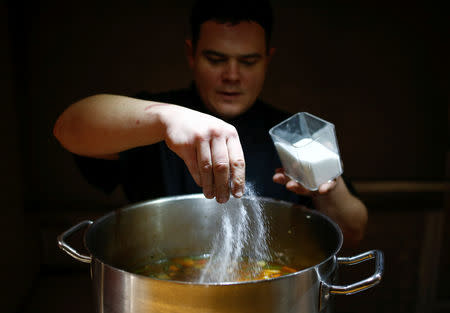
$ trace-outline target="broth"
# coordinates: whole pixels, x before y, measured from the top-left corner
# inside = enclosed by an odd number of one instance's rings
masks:
[[[131,272],[149,277],[160,279],[169,280],[189,282],[194,282],[199,281],[203,270],[209,259],[209,255],[202,255],[198,256],[194,256],[178,257],[163,259],[150,263]],[[255,274],[251,270],[255,268],[255,264],[245,260],[239,261],[239,272],[236,281],[245,281],[271,279],[296,272],[300,270],[292,268],[277,262],[268,262],[261,260],[256,263],[258,270]]]

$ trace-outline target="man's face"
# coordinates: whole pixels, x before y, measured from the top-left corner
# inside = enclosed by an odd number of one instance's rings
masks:
[[[223,118],[233,118],[248,110],[252,106],[262,89],[266,71],[273,49],[267,54],[264,28],[254,22],[244,22],[234,25],[227,23],[223,24],[212,21],[206,21],[201,26],[198,40],[194,50],[191,40],[186,41],[189,64],[193,71],[194,78],[200,97],[209,109]]]

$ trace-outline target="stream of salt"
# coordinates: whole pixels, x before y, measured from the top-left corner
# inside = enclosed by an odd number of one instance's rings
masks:
[[[213,241],[209,260],[202,272],[199,282],[206,283],[229,282],[235,281],[239,272],[240,261],[244,259],[250,264],[250,274],[254,276],[261,270],[259,261],[269,261],[271,258],[268,246],[267,221],[262,207],[252,185],[247,182],[245,197],[247,201],[240,199],[232,198],[226,203],[221,205],[222,213],[221,225]]]

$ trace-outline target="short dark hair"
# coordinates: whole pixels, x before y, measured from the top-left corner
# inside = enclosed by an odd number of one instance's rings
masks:
[[[262,26],[265,32],[266,46],[269,47],[272,32],[273,22],[273,14],[270,0],[197,0],[193,5],[190,18],[191,32],[193,46],[195,47],[198,40],[201,25],[205,22],[211,20],[221,23],[230,23],[234,25],[244,21],[248,21],[255,22]]]

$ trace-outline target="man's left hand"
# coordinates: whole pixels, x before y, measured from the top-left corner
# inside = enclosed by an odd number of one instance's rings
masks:
[[[278,168],[275,173],[273,177],[273,181],[278,184],[285,185],[287,189],[299,195],[309,196],[322,195],[327,194],[335,188],[337,183],[336,179],[332,180],[320,185],[317,191],[312,191],[306,188],[296,181],[288,177],[285,173],[283,168]]]

